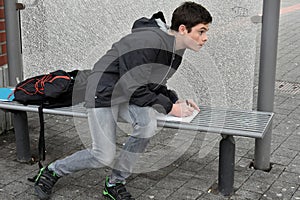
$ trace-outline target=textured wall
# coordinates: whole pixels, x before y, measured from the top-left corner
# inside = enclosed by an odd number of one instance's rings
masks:
[[[25,75],[26,77],[60,69],[70,70],[75,68],[82,69],[88,69],[110,48],[111,44],[130,31],[133,21],[143,16],[149,17],[159,10],[164,11],[168,24],[170,21],[172,12],[183,1],[174,0],[166,1],[146,0],[140,1],[126,0],[122,1],[112,0],[65,0],[22,0],[28,6],[22,13],[23,50]],[[258,25],[253,24],[249,18],[260,13],[261,5],[259,0],[238,0],[234,1],[224,0],[202,0],[197,2],[202,4],[213,14],[213,23],[210,28],[209,35],[209,41],[199,54],[187,51],[182,68],[170,82],[170,87],[177,88],[181,97],[187,96],[196,99],[198,103],[227,106],[237,108],[252,109],[252,90],[256,50],[255,43]]]

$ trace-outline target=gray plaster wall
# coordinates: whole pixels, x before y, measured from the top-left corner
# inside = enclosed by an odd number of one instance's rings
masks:
[[[26,5],[26,9],[21,13],[22,23],[22,35],[24,70],[25,78],[59,69],[69,70],[76,69],[91,69],[94,64],[110,47],[112,43],[118,40],[124,35],[129,33],[134,20],[144,16],[149,17],[155,12],[160,10],[164,12],[168,24],[170,24],[172,11],[184,1],[176,0],[163,1],[151,0],[136,1],[130,0],[105,0],[101,1],[97,0],[22,0]],[[179,71],[169,82],[170,87],[176,89],[182,98],[194,98],[197,103],[215,106],[222,106],[240,109],[252,109],[253,82],[256,52],[256,38],[258,26],[251,22],[251,17],[261,13],[261,0],[196,0],[211,12],[213,19],[208,35],[209,39],[206,46],[198,53],[186,51],[183,63]]]

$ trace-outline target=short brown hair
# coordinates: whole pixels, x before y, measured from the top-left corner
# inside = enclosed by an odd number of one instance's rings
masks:
[[[205,8],[201,5],[194,2],[186,2],[174,10],[172,17],[171,26],[170,28],[173,30],[178,31],[179,26],[183,24],[184,25],[185,25],[188,31],[189,32],[190,32],[192,27],[195,26],[200,23],[207,24],[212,22],[212,17],[207,9]]]

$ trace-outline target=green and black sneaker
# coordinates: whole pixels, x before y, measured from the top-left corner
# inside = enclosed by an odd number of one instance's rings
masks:
[[[134,199],[131,195],[126,189],[124,184],[122,183],[111,184],[109,183],[109,179],[110,178],[106,177],[105,184],[104,188],[103,193],[104,196],[108,197],[113,200],[134,200]]]
[[[49,199],[51,195],[52,189],[54,185],[58,180],[60,177],[56,175],[56,173],[52,171],[49,170],[48,167],[42,167],[40,170],[38,175],[36,176],[35,183],[34,187],[39,199],[44,200]]]

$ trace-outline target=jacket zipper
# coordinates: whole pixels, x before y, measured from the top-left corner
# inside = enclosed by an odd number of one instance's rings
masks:
[[[172,56],[170,65],[168,70],[166,74],[161,81],[153,90],[156,90],[161,84],[165,78],[166,78],[170,71],[172,67],[173,63],[173,62],[175,59],[175,50],[176,40],[174,37],[173,47],[172,52]]]

